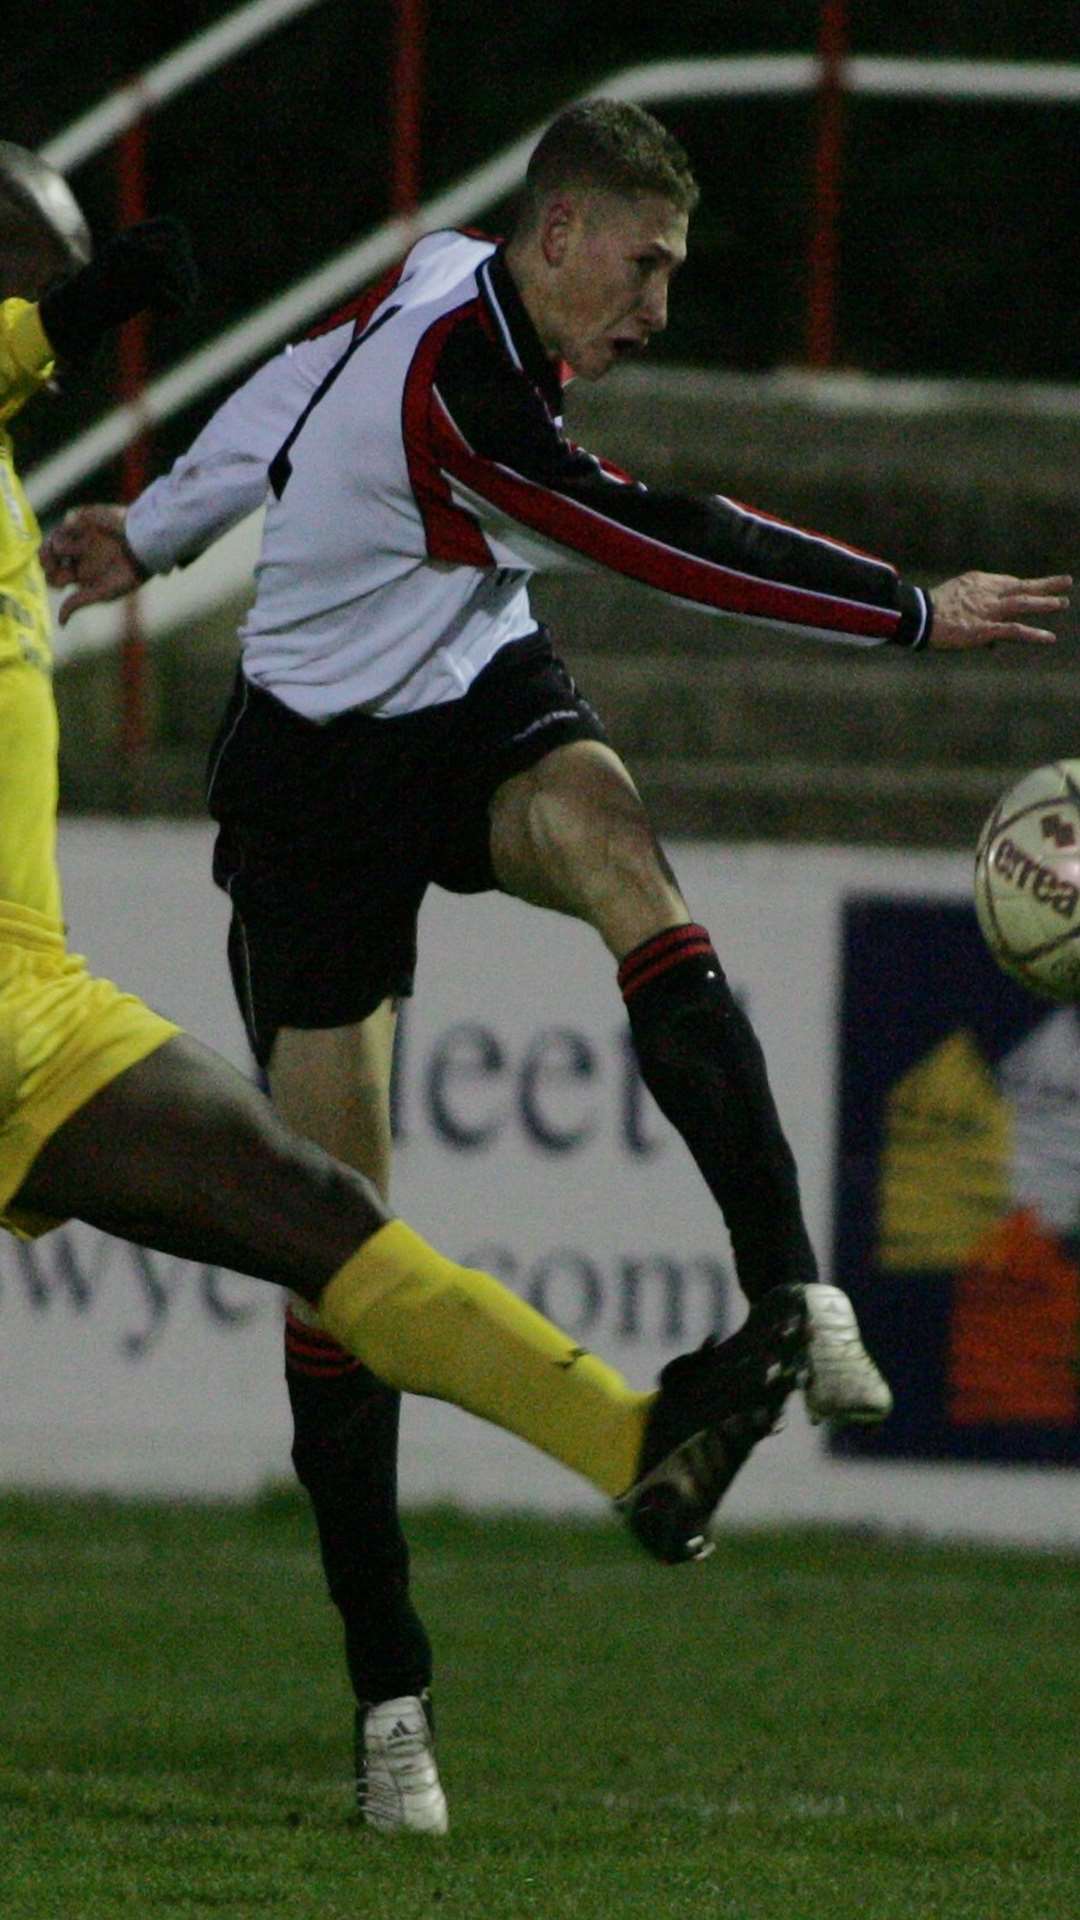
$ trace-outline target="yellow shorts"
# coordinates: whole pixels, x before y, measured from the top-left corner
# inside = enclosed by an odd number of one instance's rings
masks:
[[[178,1027],[108,981],[91,976],[81,955],[67,953],[61,926],[31,909],[0,901],[0,1224],[24,1238],[33,1238],[61,1222],[8,1206],[45,1142],[99,1090],[178,1033]]]

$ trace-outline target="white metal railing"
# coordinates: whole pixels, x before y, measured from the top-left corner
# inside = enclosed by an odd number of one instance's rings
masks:
[[[1017,102],[1023,104],[1071,104],[1080,102],[1080,66],[1032,62],[1009,63],[908,57],[851,56],[841,65],[844,91],[880,97],[917,97],[929,100]]]
[[[110,143],[120,134],[200,78],[219,67],[293,17],[306,11],[323,0],[249,0],[249,4],[194,38],[109,96],[41,149],[41,157],[62,172],[69,172]]]
[[[31,471],[26,484],[34,506],[43,512],[120,451],[145,427],[165,420],[251,363],[397,259],[416,231],[471,221],[515,188],[544,125],[537,126],[418,210],[413,220],[391,219],[250,317],[232,327],[149,385],[137,405],[118,406],[72,444]],[[1080,66],[853,56],[841,65],[844,91],[882,97],[1069,104],[1080,102]],[[821,64],[815,55],[762,55],[661,62],[619,70],[590,89],[591,94],[657,104],[672,99],[801,94],[820,85]],[[282,17],[318,0],[258,0],[243,12],[248,16],[275,8]],[[50,159],[77,130],[72,129],[44,151]]]

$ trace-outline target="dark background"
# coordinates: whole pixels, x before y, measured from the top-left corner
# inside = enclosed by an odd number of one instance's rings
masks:
[[[854,102],[847,106],[838,360],[866,370],[1071,381],[1080,358],[1080,265],[1076,213],[1080,109]],[[387,0],[326,0],[220,72],[198,83],[154,116],[149,149],[151,207],[180,213],[194,233],[206,285],[195,321],[156,329],[154,366],[162,367],[287,287],[388,214],[388,95],[392,10]],[[487,0],[429,4],[423,193],[445,186],[609,73],[649,58],[813,49],[819,8],[809,0],[783,6],[692,0],[668,9],[637,0],[581,5],[525,0],[497,9]],[[808,100],[666,106],[661,113],[691,151],[704,191],[668,334],[653,350],[657,360],[752,369],[799,362],[803,355],[805,256],[814,109]],[[3,135],[37,148],[126,79],[233,9],[219,0],[53,1],[34,12],[33,31],[4,50]],[[852,51],[1074,62],[1078,56],[1074,9],[1054,4],[853,0]],[[23,470],[99,412],[102,367],[60,409],[37,408],[19,428]],[[72,178],[99,238],[116,224],[113,160],[108,155],[83,165]],[[185,443],[214,396],[158,434],[158,462]]]

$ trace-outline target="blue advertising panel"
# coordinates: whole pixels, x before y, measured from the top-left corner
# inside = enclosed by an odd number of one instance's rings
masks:
[[[830,1440],[839,1455],[1080,1464],[1080,1009],[1040,1003],[999,971],[984,947],[972,909],[955,901],[858,895],[844,902],[834,1249],[834,1277],[853,1299],[868,1344],[894,1386],[895,1413],[879,1429],[847,1429]]]

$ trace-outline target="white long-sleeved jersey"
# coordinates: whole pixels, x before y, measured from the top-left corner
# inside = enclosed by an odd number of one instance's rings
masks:
[[[709,612],[732,613],[855,645],[921,647],[929,635],[928,601],[887,563],[718,496],[651,489],[571,443],[562,432],[560,376],[542,348],[499,247],[489,239],[448,230],[425,236],[386,279],[304,341],[268,363],[220,408],[186,454],[128,510],[127,538],[149,572],[189,559],[265,501],[267,507],[254,604],[241,630],[245,675],[309,718],[325,718],[354,707],[390,716],[460,697],[503,645],[536,629],[527,594],[531,572],[556,563],[605,567]]]

